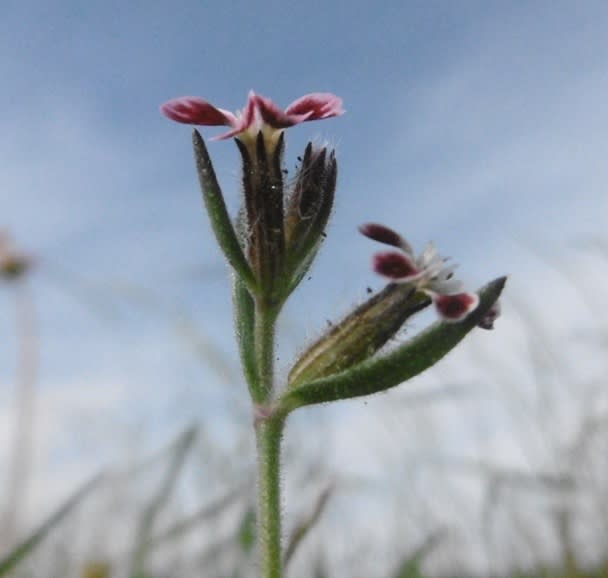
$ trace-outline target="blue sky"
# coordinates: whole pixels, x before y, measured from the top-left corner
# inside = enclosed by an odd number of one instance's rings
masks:
[[[115,264],[118,252],[110,244],[122,245],[123,268],[176,264],[180,257],[158,234],[167,234],[184,254],[188,238],[192,257],[210,239],[198,207],[189,148],[189,129],[171,124],[157,113],[158,104],[178,94],[199,94],[228,109],[240,108],[250,87],[284,104],[309,91],[330,90],[342,96],[349,114],[339,120],[296,128],[289,136],[292,161],[308,138],[326,138],[337,146],[341,167],[339,200],[335,219],[334,248],[339,252],[341,239],[358,250],[344,257],[351,263],[368,244],[355,238],[352,226],[365,219],[385,220],[422,244],[430,237],[463,262],[470,250],[484,275],[483,254],[492,254],[494,245],[524,236],[558,240],[581,231],[601,231],[605,196],[604,138],[607,41],[602,33],[607,11],[603,3],[441,3],[411,2],[303,4],[183,2],[177,7],[162,2],[97,4],[11,2],[1,25],[4,127],[2,139],[4,223],[36,251],[70,255],[79,270],[104,268],[102,252]],[[229,143],[211,145],[228,196],[236,206],[236,153]],[[485,276],[505,270],[497,264]]]
[[[329,237],[310,281],[298,292],[286,312],[284,350],[287,357],[325,322],[364,296],[366,285],[381,286],[368,269],[374,247],[355,233],[361,221],[381,221],[400,230],[418,247],[430,240],[461,264],[460,275],[473,287],[503,273],[511,274],[513,290],[550,311],[574,303],[569,290],[528,249],[534,247],[558,260],[581,237],[604,235],[608,205],[608,110],[605,104],[608,91],[608,5],[604,2],[256,2],[39,2],[6,0],[0,25],[0,168],[0,227],[8,229],[21,247],[37,256],[40,265],[32,280],[42,346],[40,389],[50,395],[89,391],[92,405],[115,398],[127,421],[135,416],[154,425],[169,405],[182,421],[205,412],[192,407],[175,409],[174,391],[202,394],[197,383],[216,381],[179,337],[175,319],[190,320],[231,358],[233,354],[227,275],[204,215],[192,162],[189,127],[171,123],[157,112],[161,102],[179,95],[199,95],[228,110],[242,107],[251,88],[284,106],[308,91],[330,91],[342,96],[347,113],[341,118],[298,126],[288,133],[287,167],[292,169],[308,138],[334,144],[340,165],[337,205]],[[15,345],[11,338],[12,304],[8,291],[0,292],[0,329],[5,347],[0,354],[0,383],[7,413]],[[238,207],[238,156],[232,142],[209,144],[230,207]],[[245,391],[235,386],[228,396],[212,386],[212,408],[228,406]],[[579,313],[574,304],[563,317],[574,323]],[[152,398],[164,409],[151,413]]]

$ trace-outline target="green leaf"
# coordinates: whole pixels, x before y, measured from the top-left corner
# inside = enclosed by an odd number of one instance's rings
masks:
[[[479,291],[480,302],[477,308],[461,322],[455,323],[438,322],[389,353],[371,358],[339,373],[301,384],[286,392],[279,400],[279,408],[286,413],[302,406],[373,394],[396,386],[419,374],[436,363],[459,343],[484,317],[500,295],[507,280],[503,277],[493,281]]]
[[[235,320],[235,329],[243,371],[249,388],[252,401],[260,403],[263,399],[263,392],[260,391],[259,384],[259,378],[256,361],[254,329],[255,321],[255,304],[253,298],[244,284],[239,277],[234,276],[233,283],[233,300]]]
[[[198,131],[194,130],[193,135],[193,144],[197,171],[206,207],[216,239],[228,261],[250,290],[255,293],[257,285],[254,275],[244,254],[226,207],[222,192],[217,180],[213,166],[203,139]]]
[[[256,516],[255,511],[253,508],[246,511],[244,515],[238,530],[238,542],[242,551],[246,553],[250,553],[255,545],[256,537]]]
[[[99,484],[102,479],[102,475],[98,474],[86,483],[78,490],[56,511],[37,529],[26,539],[18,545],[6,556],[0,560],[0,576],[6,576],[38,546],[51,530],[55,528],[85,497],[89,493]]]

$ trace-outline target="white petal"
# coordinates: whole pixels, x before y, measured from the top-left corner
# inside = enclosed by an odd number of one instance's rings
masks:
[[[442,294],[453,294],[460,293],[463,288],[463,284],[460,280],[453,278],[448,279],[438,279],[434,281],[429,284],[429,288],[437,293]]]

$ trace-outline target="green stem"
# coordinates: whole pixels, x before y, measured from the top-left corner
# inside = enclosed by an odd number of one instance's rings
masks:
[[[253,401],[257,403],[267,403],[272,399],[274,376],[274,344],[275,324],[276,318],[278,313],[275,308],[267,306],[261,299],[257,299],[255,311],[254,332],[255,356],[257,364],[258,380],[258,393],[262,397]]]
[[[279,308],[268,304],[263,298],[256,298],[253,333],[255,357],[258,381],[255,393],[261,399],[254,399],[258,471],[258,490],[257,529],[260,564],[260,578],[281,578],[282,574],[280,486],[280,464],[281,438],[286,414],[273,412],[274,354],[274,343],[275,323]]]
[[[258,516],[257,521],[260,562],[260,578],[282,578],[281,527],[280,486],[280,457],[282,433],[285,419],[282,415],[275,415],[264,419],[260,419],[256,424],[256,432],[258,459]]]

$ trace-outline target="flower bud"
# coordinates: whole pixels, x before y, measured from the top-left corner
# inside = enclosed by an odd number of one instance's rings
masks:
[[[385,288],[358,307],[340,322],[329,329],[323,336],[310,346],[298,360],[290,372],[289,377],[290,387],[319,378],[335,374],[371,357],[396,334],[408,318],[429,305],[431,301],[427,296],[404,284],[389,284]]]
[[[328,156],[326,148],[313,149],[312,143],[308,143],[289,198],[285,221],[285,232],[287,245],[292,247],[301,243],[316,222],[316,218],[320,212],[328,215],[333,205],[335,189],[335,160],[331,152]]]
[[[303,156],[299,170],[288,198],[285,220],[287,289],[287,295],[296,287],[310,266],[325,236],[325,231],[333,206],[337,177],[337,164],[333,150],[328,152],[327,148],[315,148],[309,143]]]
[[[255,149],[248,147],[239,140],[235,140],[240,150],[243,162],[243,182],[248,259],[257,278],[262,295],[272,299],[277,280],[281,278],[284,267],[285,244],[283,206],[283,188],[282,157],[284,145],[283,135],[281,134],[274,150],[268,151],[261,131],[257,137]]]

